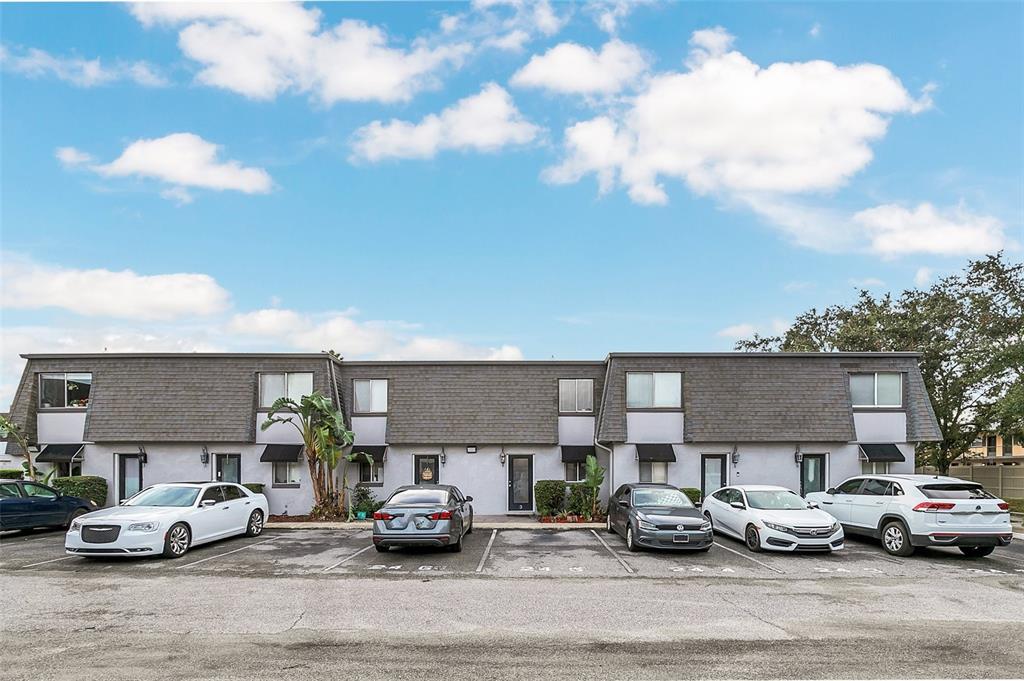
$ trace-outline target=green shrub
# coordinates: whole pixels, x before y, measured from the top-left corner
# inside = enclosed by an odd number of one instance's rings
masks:
[[[262,494],[265,487],[265,483],[243,483],[242,486],[253,492],[258,494]]]
[[[680,488],[680,491],[684,493],[690,500],[690,501],[696,505],[702,501],[702,497],[701,490],[694,488]]]
[[[561,512],[565,509],[566,490],[566,482],[559,480],[541,480],[536,482],[534,491],[536,503],[537,511],[540,516],[554,516]]]
[[[592,490],[584,484],[580,483],[568,484],[569,490],[567,506],[566,510],[571,514],[581,516],[588,516],[591,514],[592,496]]]
[[[63,495],[79,497],[91,500],[99,506],[104,506],[106,503],[108,487],[105,479],[97,476],[73,476],[69,477],[59,477],[51,480],[51,486],[59,491]]]
[[[382,507],[384,502],[376,500],[370,488],[364,485],[358,485],[355,489],[352,495],[352,513],[364,512],[367,516],[371,516],[375,511]]]
[[[24,471],[21,467],[16,469],[0,469],[0,479],[22,479]]]

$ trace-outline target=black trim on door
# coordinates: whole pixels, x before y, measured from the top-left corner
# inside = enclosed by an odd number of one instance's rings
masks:
[[[143,466],[141,456],[137,454],[120,454],[118,457],[118,486],[117,484],[118,496],[115,503],[119,503],[127,498],[125,487],[126,469],[126,462],[133,459],[138,468],[138,477],[139,481],[138,488],[138,492],[144,488],[143,475]]]
[[[701,495],[702,499],[722,487],[726,486],[727,482],[727,455],[701,455],[701,470],[700,477]],[[720,470],[720,484],[715,489],[705,490],[706,474],[706,465],[707,461],[712,459],[719,460],[721,465]]]
[[[533,457],[528,455],[509,455],[507,458],[508,476],[508,511],[526,511],[533,510]],[[525,460],[527,465],[527,486],[528,500],[525,502],[513,502],[513,486],[515,463],[518,460]]]
[[[807,493],[816,492],[823,492],[828,489],[827,478],[827,463],[825,454],[804,454],[801,462],[800,473],[800,495],[804,497]],[[820,460],[820,468],[819,468],[821,479],[820,490],[805,490],[805,466],[807,466],[809,461],[815,459]]]
[[[439,484],[439,455],[414,455],[414,484]],[[421,462],[431,460],[432,465],[429,467],[433,474],[433,479],[427,479],[425,480],[421,478]]]

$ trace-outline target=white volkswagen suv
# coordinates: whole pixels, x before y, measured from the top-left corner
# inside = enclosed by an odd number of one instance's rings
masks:
[[[883,548],[893,556],[910,556],[917,547],[958,547],[966,556],[979,557],[988,555],[998,546],[1006,546],[1011,542],[1012,534],[1008,504],[987,492],[980,484],[951,477],[909,475],[870,475],[854,477],[827,491],[807,494],[807,500],[816,502],[841,523],[847,534],[862,534],[881,539]]]

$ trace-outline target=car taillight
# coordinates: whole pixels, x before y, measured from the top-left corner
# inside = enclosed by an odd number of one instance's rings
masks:
[[[427,516],[431,520],[437,521],[438,520],[446,520],[451,519],[451,511],[442,511],[440,512],[436,512]]]
[[[391,514],[386,512],[382,512],[378,511],[379,512],[374,512],[373,517],[374,520],[383,520],[385,521],[394,519],[396,517]]]
[[[997,507],[1001,510],[1008,511],[1009,509],[1009,504],[1006,502],[1000,502]]]
[[[917,504],[913,509],[914,511],[929,512],[949,511],[955,509],[955,503],[941,502],[928,501]]]

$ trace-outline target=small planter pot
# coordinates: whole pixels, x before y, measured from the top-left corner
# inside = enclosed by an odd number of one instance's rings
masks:
[[[356,518],[360,520],[365,520],[368,514],[364,511],[358,511],[356,514]]]

